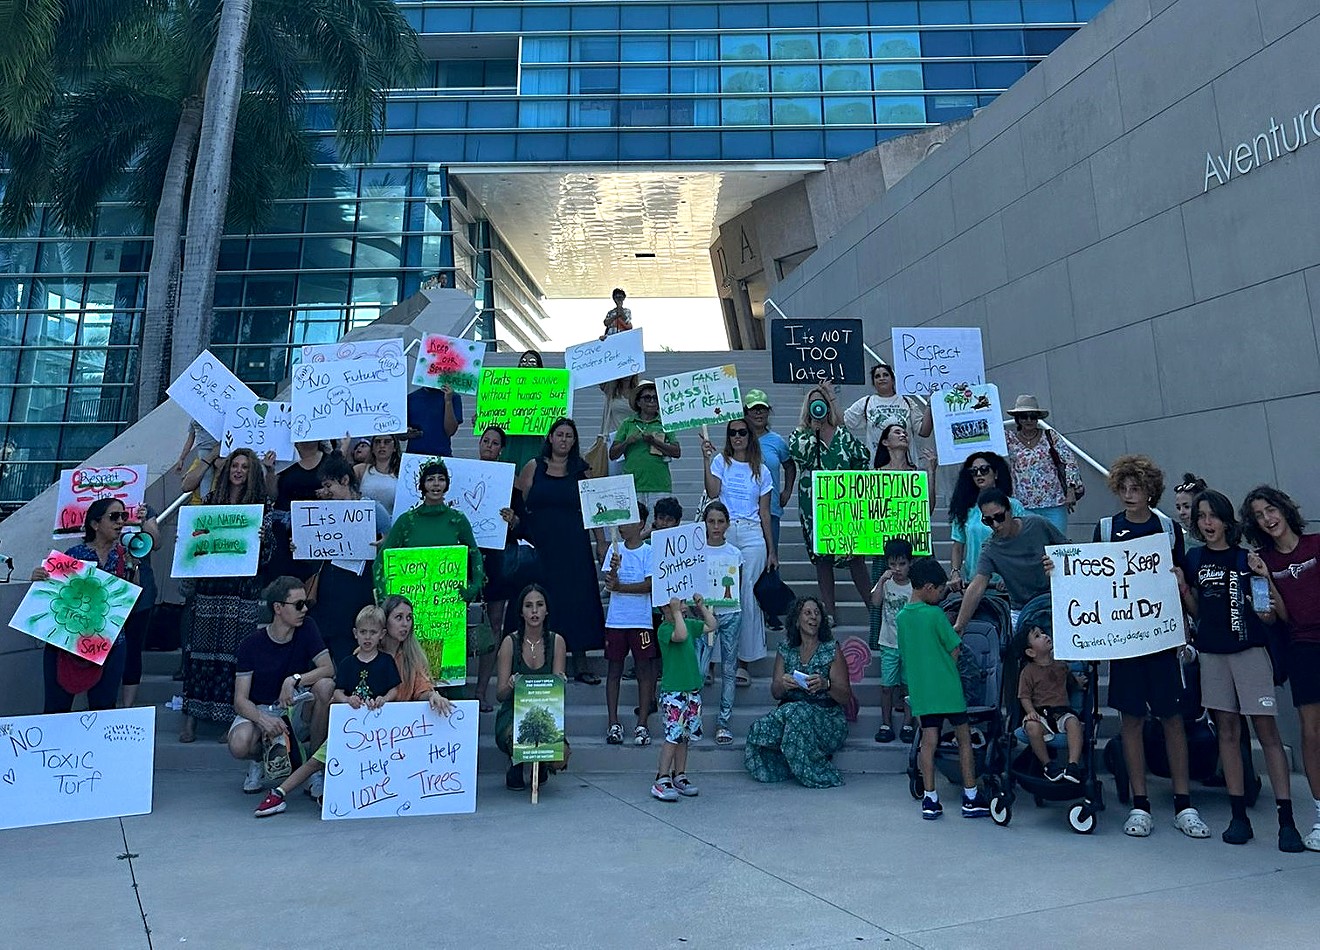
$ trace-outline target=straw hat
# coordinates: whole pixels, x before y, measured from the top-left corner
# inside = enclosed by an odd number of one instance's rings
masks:
[[[654,392],[656,391],[656,385],[653,381],[647,380],[642,380],[638,385],[629,398],[629,405],[635,413],[639,411],[639,398],[641,393],[648,388]]]
[[[1007,410],[1008,414],[1013,416],[1029,414],[1044,419],[1048,417],[1049,411],[1042,408],[1036,395],[1024,394],[1018,396],[1013,407]]]

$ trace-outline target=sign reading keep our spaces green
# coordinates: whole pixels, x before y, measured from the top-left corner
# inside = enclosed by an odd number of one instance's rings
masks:
[[[565,697],[563,680],[557,675],[523,675],[518,676],[514,689],[513,759],[514,763],[531,762],[555,762],[563,760],[565,750],[564,719]]]
[[[469,551],[464,545],[442,547],[390,548],[382,553],[386,593],[407,596],[413,605],[415,634],[425,653],[433,676],[443,685],[460,685],[466,682],[466,607],[461,591],[467,585]]]
[[[882,554],[884,542],[891,538],[905,538],[912,543],[915,555],[931,554],[927,472],[857,471],[818,471],[813,473],[814,552],[818,554],[865,555]]]
[[[474,415],[474,434],[479,435],[490,426],[499,426],[509,435],[526,435],[545,436],[555,420],[570,415],[571,407],[569,371],[563,369],[531,368],[499,368],[483,367],[481,371],[476,411]]]

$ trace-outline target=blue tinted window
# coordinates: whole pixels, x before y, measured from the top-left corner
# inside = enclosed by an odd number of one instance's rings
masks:
[[[526,63],[569,62],[569,37],[555,36],[557,37],[533,37],[525,38],[522,45],[522,61]]]
[[[412,102],[389,101],[386,106],[386,128],[393,129],[410,129],[415,128],[416,118],[416,104]]]
[[[721,117],[723,125],[770,125],[770,116],[769,99],[761,98],[743,98],[741,99],[725,99],[721,101]]]
[[[871,89],[870,67],[862,64],[851,65],[831,65],[827,64],[822,67],[822,88],[826,91],[858,91]]]
[[[766,27],[768,23],[767,7],[763,4],[753,4],[732,3],[720,5],[719,10],[719,24],[721,28],[751,28]]]
[[[709,66],[698,67],[673,67],[670,71],[670,90],[675,93],[706,93],[717,92],[719,79],[717,67]]]
[[[922,46],[923,54],[928,57],[955,57],[971,55],[971,33],[967,31],[927,31],[922,34]]]
[[[470,15],[471,8],[459,7],[457,8],[425,8],[423,18],[423,31],[427,33],[466,33],[471,31]]]
[[[925,122],[926,118],[925,98],[918,96],[905,97],[897,96],[884,96],[875,98],[876,122],[880,124],[920,124]]]
[[[610,127],[616,125],[616,100],[601,99],[603,100],[577,100],[570,103],[570,125],[575,128],[584,127]]]
[[[542,101],[538,102],[528,101],[522,101],[519,108],[519,126],[526,128],[561,128],[567,126],[567,101]]]
[[[833,159],[842,158],[859,153],[873,147],[875,138],[871,130],[830,130],[825,132],[825,157]]]
[[[874,122],[873,101],[870,97],[827,97],[824,104],[825,124],[830,125],[869,125]]]
[[[904,0],[900,3],[895,0],[873,0],[869,4],[869,23],[878,26],[882,25],[915,26],[919,21],[917,0]]]
[[[856,27],[868,25],[868,13],[866,3],[862,2],[830,2],[821,4],[820,11],[820,25],[825,26],[845,26]]]
[[[976,87],[982,89],[993,89],[1006,88],[1010,86],[1024,75],[1026,71],[1026,64],[1019,62],[983,62],[975,64]]]
[[[966,89],[975,88],[972,63],[927,63],[923,66],[926,89]]]
[[[657,4],[626,3],[621,6],[621,27],[626,30],[667,30],[670,25],[670,9],[667,5]]]
[[[414,137],[410,135],[387,135],[382,141],[376,154],[375,160],[382,163],[409,162],[413,160]]]
[[[920,64],[877,65],[873,67],[873,89],[878,90],[919,90],[923,88],[922,74]]]
[[[675,62],[694,61],[716,61],[719,57],[716,36],[673,35],[670,40],[670,59]]]
[[[970,22],[970,17],[967,0],[920,0],[919,7],[920,18],[923,24],[965,24]]]
[[[770,132],[722,132],[720,145],[722,157],[726,159],[756,159],[769,154],[771,146]]]
[[[517,125],[517,103],[513,101],[501,101],[484,100],[470,104],[468,119],[468,128],[505,128]]]
[[[776,130],[772,134],[774,157],[779,159],[794,158],[804,159],[823,157],[823,134],[818,130],[802,130],[784,131]]]
[[[766,35],[753,34],[751,35],[722,35],[719,39],[720,60],[764,60],[768,58],[768,44]]]
[[[513,162],[517,137],[513,134],[487,134],[479,136],[469,136],[466,141],[464,161],[471,162]]]
[[[670,155],[673,160],[712,159],[719,157],[719,132],[695,132],[678,132],[670,134]]]
[[[620,51],[621,59],[626,62],[665,62],[668,58],[668,45],[667,38],[663,35],[641,35],[639,36],[623,36],[620,41]]]
[[[762,93],[768,91],[768,68],[763,66],[746,66],[744,67],[725,67],[721,69],[721,91],[728,93]]]
[[[619,125],[623,127],[661,127],[669,125],[669,99],[643,99],[622,100],[618,103]]]
[[[1075,0],[1074,4],[1076,14],[1078,21],[1089,21],[1109,4],[1110,0]]]
[[[419,103],[417,111],[418,128],[427,129],[462,129],[467,122],[467,103],[462,100],[438,100]]]
[[[1022,31],[1018,30],[979,30],[972,33],[972,49],[974,55],[984,56],[1022,55],[1024,51]]]
[[[1032,29],[1024,31],[1025,51],[1027,55],[1047,55],[1068,38],[1074,31],[1066,29]]]
[[[617,29],[619,25],[619,11],[617,6],[591,4],[575,6],[571,9],[571,21],[573,30],[608,30]]]
[[[520,20],[520,9],[516,7],[500,5],[498,6],[481,6],[473,8],[473,32],[517,32],[521,29]]]
[[[774,27],[791,27],[814,26],[818,23],[817,5],[813,3],[770,3],[769,8],[769,26]]]
[[[822,121],[822,111],[820,98],[795,97],[797,98],[775,98],[772,103],[773,124],[778,125],[820,125]]]
[[[670,101],[671,126],[714,126],[720,124],[720,114],[719,101],[715,99],[683,99]]]
[[[519,162],[549,162],[564,161],[567,157],[567,133],[520,133],[517,137],[517,157]]]
[[[712,5],[681,6],[681,24],[671,24],[687,29],[697,29],[714,28],[718,26],[718,8]]]
[[[551,6],[541,3],[533,3],[525,6],[523,10],[523,30],[530,31],[566,30],[571,27],[570,15],[567,7]]]
[[[573,69],[570,79],[570,91],[575,94],[616,94],[619,90],[619,71],[617,67],[584,67]]]
[[[872,45],[874,59],[894,59],[917,58],[921,56],[919,34],[915,32],[877,32],[872,34]]]
[[[869,57],[869,48],[868,35],[864,33],[831,33],[822,35],[821,49],[823,59],[863,59]]]
[[[662,93],[667,91],[668,70],[662,66],[654,67],[634,67],[624,68],[620,70],[619,88],[621,93]]]
[[[463,161],[463,147],[465,136],[455,134],[453,135],[420,135],[416,136],[415,151],[417,160],[438,163]]]
[[[548,69],[544,68],[530,69],[524,69],[522,77],[522,94],[527,95],[562,95],[568,92],[568,67]]]
[[[784,34],[772,34],[770,41],[770,57],[776,60],[785,60],[818,59],[820,55],[820,46],[818,33],[786,33]]]
[[[615,36],[582,36],[572,38],[572,58],[574,62],[614,62],[619,60],[619,38]]]
[[[611,160],[617,157],[617,135],[612,132],[607,133],[577,133],[570,136],[568,143],[568,161],[600,161]]]
[[[668,157],[668,135],[660,133],[636,132],[634,133],[620,133],[618,142],[619,159],[627,161],[663,160]]]
[[[927,114],[929,122],[943,123],[970,116],[978,104],[977,97],[969,95],[958,95],[954,96],[927,96]]]
[[[772,68],[772,91],[779,93],[820,92],[820,70],[818,66],[776,66]]]
[[[1021,23],[1021,6],[1019,0],[971,0],[971,18],[973,23],[993,23],[998,24]]]
[[[1072,23],[1074,14],[1072,0],[1022,0],[1023,13],[1025,22],[1034,23]]]

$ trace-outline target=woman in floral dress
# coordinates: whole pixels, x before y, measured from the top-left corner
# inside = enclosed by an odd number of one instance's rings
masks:
[[[1033,395],[1020,395],[1008,413],[1017,424],[1005,433],[1015,495],[1028,512],[1045,518],[1066,535],[1068,516],[1084,489],[1076,458],[1066,443],[1052,432],[1042,428],[1040,422],[1050,414]]]

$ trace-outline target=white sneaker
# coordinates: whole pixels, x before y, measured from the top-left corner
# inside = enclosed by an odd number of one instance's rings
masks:
[[[249,762],[246,776],[242,787],[244,793],[253,794],[261,792],[263,789],[264,772],[262,762],[254,760]]]
[[[324,771],[318,771],[313,774],[310,780],[307,791],[308,795],[313,799],[319,802],[323,798],[324,778]]]
[[[1195,808],[1188,807],[1184,809],[1177,814],[1174,820],[1174,826],[1189,838],[1209,838],[1212,833]]]
[[[1320,851],[1320,823],[1317,823],[1303,840],[1303,843],[1306,849],[1312,851]]]

